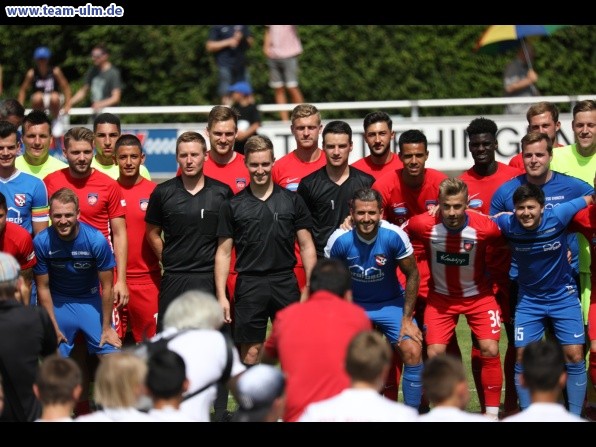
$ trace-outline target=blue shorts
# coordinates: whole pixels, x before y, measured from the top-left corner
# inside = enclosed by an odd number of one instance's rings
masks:
[[[516,308],[514,321],[515,347],[526,347],[530,342],[541,340],[544,334],[545,323],[547,318],[553,323],[555,337],[561,345],[572,345],[585,344],[585,335],[582,311],[576,288],[557,297],[552,295],[548,300],[533,298],[526,296],[520,296]]]
[[[54,299],[54,311],[56,320],[59,328],[69,342],[59,344],[59,352],[64,357],[68,357],[73,349],[77,332],[81,331],[85,337],[88,351],[93,354],[106,354],[120,351],[118,348],[106,343],[101,347],[99,346],[102,330],[102,321],[101,300],[99,297],[96,299],[67,300]]]
[[[354,302],[364,308],[369,318],[377,329],[386,336],[390,343],[394,345],[397,343],[400,333],[403,314],[403,306],[389,302],[378,307],[372,306],[368,303],[364,304]],[[404,339],[410,338],[407,335]],[[414,324],[417,324],[414,318]]]

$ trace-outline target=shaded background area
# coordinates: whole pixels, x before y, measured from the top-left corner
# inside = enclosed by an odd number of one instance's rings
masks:
[[[499,97],[503,95],[502,74],[507,62],[514,57],[515,50],[498,54],[479,54],[473,50],[487,25],[298,25],[304,51],[300,59],[300,83],[306,102],[312,102]],[[103,42],[110,48],[112,62],[121,69],[124,85],[121,106],[174,105],[208,105],[217,103],[217,75],[214,57],[205,50],[209,25],[104,25],[82,26],[58,25],[10,25],[0,27],[0,63],[4,69],[4,97],[15,97],[26,71],[33,64],[32,55],[37,46],[46,45],[54,52],[51,62],[61,67],[75,92],[81,86],[84,74],[91,64],[90,52],[94,43]],[[538,87],[543,95],[573,95],[590,94],[594,87],[596,58],[596,25],[576,25],[561,29],[551,36],[531,39],[536,52],[534,67],[539,76]],[[268,74],[262,48],[264,25],[250,25],[256,42],[249,52],[249,71],[257,103],[274,103],[273,92],[267,84]],[[479,106],[475,107],[430,108],[421,110],[421,116],[446,116],[502,113],[502,106]],[[166,116],[131,115],[123,117],[124,123],[169,122],[194,122],[198,117],[180,114]],[[361,117],[368,111],[325,112],[325,119]],[[391,115],[408,114],[407,110],[387,110]],[[264,120],[277,119],[277,114],[264,114]]]

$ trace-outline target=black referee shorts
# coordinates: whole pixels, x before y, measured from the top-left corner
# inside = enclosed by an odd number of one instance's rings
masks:
[[[293,270],[288,271],[256,275],[239,273],[236,284],[235,293],[234,316],[235,325],[234,332],[234,342],[239,343],[260,343],[265,342],[268,320],[273,321],[277,312],[292,303],[299,301],[300,293],[297,280]]]

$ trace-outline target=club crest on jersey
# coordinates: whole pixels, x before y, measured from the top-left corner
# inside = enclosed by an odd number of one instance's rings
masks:
[[[141,198],[139,201],[139,205],[141,210],[144,212],[145,212],[148,206],[149,199],[145,198]]]
[[[237,178],[236,181],[236,186],[238,190],[241,190],[245,188],[247,184],[247,182],[245,178]]]
[[[425,202],[425,206],[427,210],[431,210],[430,209],[438,204],[438,201],[436,200],[426,200]]]
[[[471,240],[464,240],[463,242],[463,246],[464,250],[468,252],[472,250],[475,244],[475,241]]]
[[[375,257],[376,264],[380,266],[384,266],[386,264],[387,260],[387,258],[382,254],[376,254]]]
[[[15,193],[14,196],[14,202],[17,206],[22,207],[26,204],[26,194],[22,193]]]
[[[88,193],[87,198],[88,204],[92,206],[95,206],[98,201],[98,198],[99,194],[97,193]]]

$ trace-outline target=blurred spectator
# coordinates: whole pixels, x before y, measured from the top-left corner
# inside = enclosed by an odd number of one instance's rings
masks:
[[[33,56],[35,66],[27,71],[18,94],[18,99],[21,104],[25,104],[27,92],[33,87],[33,92],[30,99],[32,109],[44,111],[48,109],[52,121],[52,133],[56,136],[61,136],[63,132],[64,127],[62,122],[59,118],[62,99],[60,93],[63,95],[64,104],[71,102],[71,89],[68,81],[59,66],[54,66],[50,64],[51,52],[48,47],[41,46],[35,49]]]
[[[221,104],[229,105],[231,100],[229,96],[228,90],[231,85],[241,81],[249,81],[247,67],[246,52],[252,46],[254,39],[249,29],[248,25],[212,25],[209,31],[206,47],[207,52],[214,53],[219,76],[218,92],[221,98]]]
[[[239,377],[235,389],[235,393],[238,404],[238,408],[233,417],[232,422],[276,422],[282,417],[285,404],[285,379],[283,374],[280,369],[274,366],[262,364],[258,364],[248,370]]]
[[[103,108],[118,105],[121,99],[122,85],[120,70],[112,65],[107,47],[102,44],[98,44],[93,47],[91,54],[93,65],[87,72],[84,79],[84,85],[74,94],[70,100],[65,102],[64,108],[64,112],[68,113],[73,106],[83,100],[90,91],[91,95],[91,106],[95,113],[99,113]]]
[[[237,132],[234,145],[234,150],[244,155],[244,146],[246,141],[250,137],[257,134],[257,131],[261,125],[261,118],[260,113],[254,103],[253,91],[251,86],[247,81],[242,81],[236,83],[229,87],[229,91],[231,100],[231,105],[237,112],[239,116],[237,127]]]
[[[517,97],[541,96],[535,85],[538,79],[538,75],[531,66],[534,56],[534,50],[530,43],[525,43],[525,47],[521,45],[514,60],[509,63],[505,69],[503,78],[504,84],[505,96]],[[511,104],[506,106],[506,113],[511,114],[525,114],[529,104]],[[527,50],[527,55],[525,49]]]
[[[35,306],[24,306],[15,300],[15,295],[20,286],[21,281],[19,264],[12,255],[2,252],[0,256],[0,374],[3,378],[4,396],[4,409],[0,416],[0,421],[13,421],[30,422],[40,417],[41,413],[41,406],[33,393],[33,386],[40,358],[56,353],[57,345],[57,337],[49,315],[45,309]]]
[[[158,421],[167,422],[194,422],[192,419],[180,410],[180,405],[183,399],[183,394],[187,391],[189,384],[186,374],[186,366],[183,358],[177,353],[166,348],[158,350],[148,359],[148,371],[146,379],[146,388],[153,402],[153,405],[148,414]]]
[[[382,334],[374,330],[360,332],[354,336],[348,346],[345,363],[345,369],[351,380],[351,386],[331,398],[313,403],[307,406],[298,422],[408,422],[415,421],[418,415],[417,410],[401,403],[391,401],[380,394],[383,388],[392,363],[392,350],[391,346]]]
[[[37,422],[73,422],[72,416],[74,408],[82,392],[82,374],[80,368],[74,360],[62,357],[58,354],[54,354],[43,360],[39,367],[33,389],[35,395],[42,405],[42,413]]]
[[[141,405],[142,399],[145,395],[145,381],[148,367],[144,360],[131,352],[118,352],[103,357],[97,370],[93,392],[95,402],[100,406],[101,410],[78,417],[76,422],[156,422],[152,417],[138,409]]]
[[[533,342],[527,345],[522,354],[523,373],[520,379],[522,383],[530,392],[531,403],[524,411],[504,419],[503,422],[581,422],[585,420],[567,411],[563,405],[558,402],[566,385],[567,375],[565,364],[565,356],[560,344],[554,341],[546,339]]]
[[[298,82],[298,74],[299,70],[298,61],[298,57],[303,51],[296,25],[266,25],[263,46],[263,52],[267,58],[267,62],[269,69],[269,86],[274,89],[275,102],[278,104],[287,104],[286,89],[293,104],[299,104],[305,102]],[[280,111],[280,116],[283,121],[289,121],[289,114],[287,110]]]
[[[418,422],[490,422],[494,420],[482,415],[469,413],[465,411],[471,397],[463,364],[460,359],[445,352],[427,360],[422,376],[423,392],[432,406],[430,412],[420,416]]]

